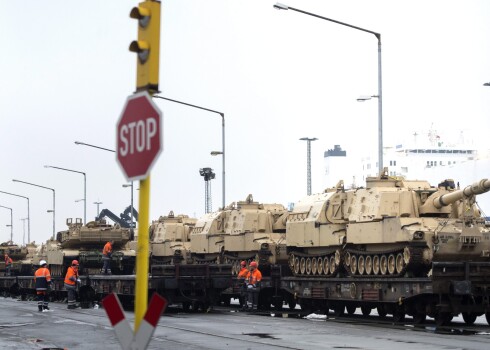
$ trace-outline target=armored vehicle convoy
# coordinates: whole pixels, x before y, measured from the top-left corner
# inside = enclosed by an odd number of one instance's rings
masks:
[[[172,210],[167,216],[162,216],[151,224],[150,229],[151,265],[185,263],[192,263],[190,252],[190,232],[197,220],[186,215],[175,215]]]
[[[108,224],[104,219],[96,221],[89,222],[85,225],[82,224],[82,220],[78,218],[74,221],[70,217],[66,221],[69,230],[58,232],[56,241],[48,241],[46,245],[46,257],[51,270],[51,274],[57,276],[62,276],[66,271],[67,267],[71,265],[71,261],[75,259],[79,261],[81,274],[99,274],[102,266],[102,250],[104,245],[109,241],[114,241],[111,265],[112,274],[132,274],[134,271],[136,252],[128,247],[131,235],[130,228],[121,228],[119,224],[114,225]]]
[[[15,244],[11,241],[0,243],[0,253],[1,257],[0,262],[0,273],[2,276],[5,272],[5,263],[3,258],[6,253],[13,261],[12,266],[10,272],[11,275],[21,275],[26,273],[30,273],[31,268],[30,270],[29,266],[24,266],[30,250],[32,253],[32,246],[36,247],[35,244],[29,244],[26,246],[22,246]]]
[[[356,277],[373,276],[386,277],[409,276],[425,276],[430,271],[432,262],[443,261],[490,261],[490,231],[476,204],[476,196],[490,190],[490,180],[485,179],[462,189],[456,189],[453,180],[447,180],[432,188],[428,182],[387,177],[386,172],[381,176],[367,179],[366,188],[345,190],[341,181],[335,188],[328,189],[323,193],[309,196],[297,203],[287,221],[287,238],[289,250],[289,265],[294,274],[300,276],[336,276],[340,273]]]
[[[281,204],[261,204],[254,201],[250,194],[245,200],[234,203],[220,211],[207,214],[198,220],[192,230],[190,234],[192,255],[195,262],[202,263],[214,261],[219,264],[232,264],[233,275],[240,271],[240,261],[245,260],[249,261],[254,260],[260,263],[260,270],[264,273],[271,264],[287,263],[286,240],[286,220],[288,213],[287,209]]]

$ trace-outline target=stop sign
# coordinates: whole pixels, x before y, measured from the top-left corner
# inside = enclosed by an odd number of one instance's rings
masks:
[[[163,148],[163,143],[162,138],[163,130],[162,113],[159,109],[153,102],[149,94],[145,91],[132,95],[128,97],[125,104],[116,126],[116,155],[117,161],[128,181],[132,181],[146,178],[149,174]]]

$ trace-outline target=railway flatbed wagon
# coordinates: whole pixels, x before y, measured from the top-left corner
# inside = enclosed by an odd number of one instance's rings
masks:
[[[332,309],[335,316],[341,316],[346,312],[352,315],[359,307],[363,315],[368,316],[374,308],[382,318],[391,313],[395,322],[400,322],[404,320],[406,314],[412,316],[415,324],[423,323],[427,316],[434,318],[437,324],[442,325],[449,323],[453,317],[461,314],[467,324],[472,324],[478,316],[485,315],[490,325],[490,263],[484,262],[433,262],[431,277],[409,278],[404,277],[386,278],[370,276],[341,278],[330,278],[282,277],[281,282],[281,289],[295,299],[302,309],[312,312],[316,311],[327,312]]]

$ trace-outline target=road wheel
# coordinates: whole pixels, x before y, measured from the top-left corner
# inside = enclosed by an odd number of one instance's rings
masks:
[[[382,275],[386,275],[388,268],[388,260],[385,254],[380,257],[380,272]]]
[[[373,256],[372,265],[373,265],[372,270],[373,268],[373,273],[374,275],[378,275],[380,271],[380,260],[378,255],[374,255],[376,256]]]
[[[396,266],[395,257],[393,254],[390,254],[388,258],[388,271],[390,275],[394,275],[396,270]]]

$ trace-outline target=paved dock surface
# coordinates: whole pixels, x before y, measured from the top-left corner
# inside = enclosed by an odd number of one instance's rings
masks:
[[[466,330],[458,331],[458,327],[440,333],[432,323],[419,329],[410,326],[376,323],[376,317],[370,320],[341,321],[330,319],[326,321],[320,317],[311,319],[264,315],[257,315],[227,310],[216,310],[209,313],[191,313],[167,312],[161,319],[150,343],[148,349],[234,349],[370,349],[374,350],[437,349],[488,349],[490,342],[490,328],[480,317],[476,327],[471,331]],[[50,303],[51,312],[38,313],[36,301],[20,301],[8,298],[0,298],[1,319],[0,324],[0,350],[19,349],[77,349],[90,350],[101,349],[108,350],[121,348],[110,325],[105,312],[102,308],[67,310],[66,304]],[[131,311],[124,313],[133,326],[134,315]]]

